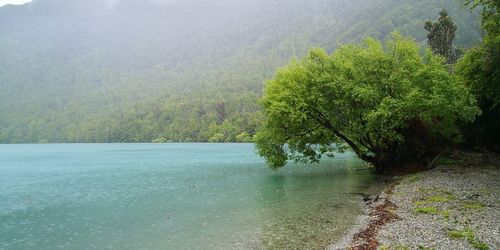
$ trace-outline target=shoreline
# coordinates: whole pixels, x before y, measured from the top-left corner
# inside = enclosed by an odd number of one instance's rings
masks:
[[[357,218],[353,227],[337,241],[333,244],[329,245],[326,249],[331,250],[352,249],[354,250],[361,249],[375,249],[378,244],[376,236],[381,227],[399,218],[396,216],[392,216],[392,214],[389,210],[394,206],[390,198],[392,191],[398,183],[398,177],[393,177],[389,184],[378,194],[375,194],[374,198],[366,201],[360,201],[361,205],[364,206],[363,212]]]
[[[394,181],[386,187],[380,195],[377,202],[368,201],[363,214],[359,215],[352,229],[335,243],[326,248],[331,250],[340,249],[491,249],[500,249],[500,155],[472,153],[455,152],[446,157],[442,157],[433,169],[400,177],[394,177]]]

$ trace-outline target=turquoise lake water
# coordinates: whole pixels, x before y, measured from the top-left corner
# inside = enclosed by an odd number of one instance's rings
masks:
[[[324,161],[319,165],[290,165],[278,171],[268,169],[261,158],[256,155],[253,144],[56,144],[52,145],[0,145],[0,249],[266,249],[286,249],[323,248],[346,232],[361,209],[356,192],[372,192],[380,188],[380,181],[366,170],[358,170],[364,166],[352,153],[340,154],[334,159]]]

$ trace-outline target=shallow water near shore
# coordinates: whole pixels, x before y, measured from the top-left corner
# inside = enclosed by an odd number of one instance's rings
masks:
[[[356,192],[377,192],[381,187],[380,181],[367,170],[358,170],[365,165],[351,153],[341,154],[320,164],[294,165],[275,171],[268,169],[261,158],[256,155],[253,144],[54,144],[50,145],[0,145],[0,249],[236,249],[289,248],[301,249],[323,248],[346,232],[362,209]]]

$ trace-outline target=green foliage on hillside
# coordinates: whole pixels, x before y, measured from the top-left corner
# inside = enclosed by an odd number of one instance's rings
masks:
[[[74,1],[58,0],[39,0],[23,6],[7,6],[0,9],[0,142],[7,143],[35,142],[94,142],[209,141],[250,141],[263,119],[257,101],[261,97],[263,81],[271,77],[276,69],[293,58],[305,56],[310,47],[320,46],[331,52],[341,44],[360,41],[368,35],[382,40],[395,29],[424,43],[426,38],[424,21],[435,18],[437,10],[446,9],[457,25],[457,44],[462,47],[470,47],[480,39],[478,14],[463,11],[461,5],[454,0],[362,0],[356,1],[334,0],[280,0],[271,2],[264,0],[232,1],[176,1],[166,6],[154,4],[154,1],[123,0],[112,6],[103,6],[103,0]]]
[[[330,55],[319,49],[311,50],[307,57],[299,61],[295,60],[279,71],[272,80],[267,83],[262,103],[265,120],[263,128],[257,135],[257,145],[259,152],[273,168],[283,167],[289,159],[299,162],[318,162],[324,155],[330,156],[339,149],[335,145],[347,144],[362,159],[373,164],[379,173],[388,173],[407,165],[424,163],[437,154],[442,142],[458,140],[460,136],[458,122],[471,122],[479,112],[475,104],[475,100],[461,81],[449,71],[442,58],[427,51],[421,56],[419,47],[414,41],[395,35],[383,44],[373,39],[368,39],[361,45],[349,45],[343,46]]]
[[[500,12],[500,2],[495,0],[477,0],[475,1],[467,1],[471,7],[481,6],[482,10],[482,28],[484,32],[484,36],[482,42],[467,52],[464,57],[458,64],[457,71],[463,78],[466,83],[471,89],[478,99],[479,105],[483,113],[477,120],[474,125],[468,128],[468,142],[474,146],[485,147],[500,152]]]

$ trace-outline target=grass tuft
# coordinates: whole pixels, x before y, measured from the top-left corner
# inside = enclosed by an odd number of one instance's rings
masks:
[[[442,212],[441,210],[441,214],[444,218],[448,219],[450,216],[450,212],[452,211],[448,210],[443,210]]]
[[[473,230],[469,228],[466,228],[462,230],[451,230],[448,232],[448,236],[453,239],[466,239],[475,249],[484,250],[488,250],[489,246],[483,242],[479,241],[476,237]]]
[[[419,245],[418,248],[420,250],[435,250],[435,248],[429,248]]]
[[[413,174],[407,177],[406,180],[406,181],[411,183],[412,182],[418,181],[418,180],[422,179],[422,173],[416,173],[414,174]]]
[[[436,164],[436,165],[441,166],[447,166],[456,164],[457,162],[456,160],[445,157],[441,157],[437,159]]]
[[[417,208],[416,207],[414,211],[415,213],[424,214],[437,214],[439,213],[439,209],[434,207],[418,207]]]
[[[483,203],[476,201],[472,201],[474,202],[467,202],[463,204],[463,208],[471,210],[481,210],[485,208],[485,205]]]
[[[447,194],[449,195],[437,195],[426,198],[427,201],[432,202],[448,202],[454,200],[455,200],[455,196],[451,194]]]

